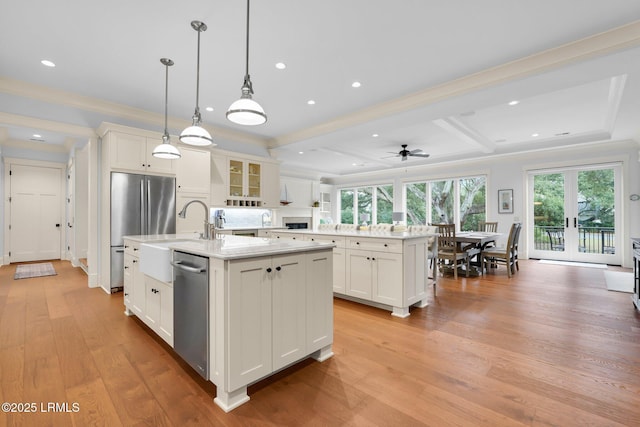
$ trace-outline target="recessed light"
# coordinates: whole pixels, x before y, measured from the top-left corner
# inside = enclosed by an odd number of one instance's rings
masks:
[[[534,133],[530,136],[534,137],[538,137],[540,135],[538,133]]]
[[[507,104],[510,106],[514,106],[518,104],[519,104],[520,101],[516,100],[512,100],[514,101],[511,101]]]
[[[507,140],[505,139],[498,139],[497,138],[496,143],[500,143],[507,142]]]
[[[297,153],[301,155],[305,153],[303,151],[299,151],[299,152]]]
[[[275,67],[278,69],[282,70],[286,68],[286,64],[283,63],[283,62],[279,62],[275,64]]]
[[[354,88],[358,88],[361,87],[361,83],[357,81],[356,81],[352,83],[352,87]]]
[[[212,112],[214,111],[214,108],[212,107],[206,107],[205,109],[207,110],[205,111]]]
[[[36,138],[41,138],[43,137],[39,134],[33,134],[33,137]]]
[[[357,163],[352,163],[352,166],[357,166]]]
[[[371,135],[373,136],[372,137],[376,138],[379,137],[379,134],[375,133]]]
[[[46,66],[49,67],[55,67],[56,65],[52,61],[48,60],[42,60],[41,63]]]
[[[309,105],[315,105],[315,101],[313,100],[308,100],[307,103]]]

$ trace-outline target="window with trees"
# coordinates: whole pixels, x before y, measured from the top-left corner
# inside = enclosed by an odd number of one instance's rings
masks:
[[[458,223],[460,230],[473,230],[477,229],[478,222],[486,220],[486,177],[481,177],[468,177],[444,180],[412,183],[405,184],[406,196],[406,203],[407,225],[431,223]]]
[[[359,224],[364,222],[360,220],[362,214],[369,214],[369,219],[367,222],[371,224],[388,223],[392,223],[393,199],[393,184],[384,184],[386,185],[367,186],[345,189],[340,190],[340,222],[346,224]]]

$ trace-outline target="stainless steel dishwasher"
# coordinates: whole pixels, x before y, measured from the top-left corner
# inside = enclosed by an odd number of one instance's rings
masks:
[[[178,251],[174,251],[172,265],[174,269],[174,350],[205,379],[209,379],[208,363],[209,359],[209,277],[208,270],[209,262],[208,258]]]

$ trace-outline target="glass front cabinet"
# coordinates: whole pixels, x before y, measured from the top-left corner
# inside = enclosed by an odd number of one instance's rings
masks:
[[[261,206],[261,163],[234,159],[229,159],[229,185],[228,204],[235,206],[250,206],[257,207]]]

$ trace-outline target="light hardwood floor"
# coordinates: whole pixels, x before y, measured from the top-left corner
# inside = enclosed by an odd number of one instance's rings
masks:
[[[296,426],[300,425],[415,426],[536,425],[581,426],[640,425],[640,315],[634,310],[628,294],[606,291],[603,270],[542,264],[531,260],[520,262],[522,270],[509,280],[503,267],[483,278],[439,279],[437,296],[426,309],[413,309],[407,319],[392,318],[388,312],[336,299],[334,357],[323,363],[307,360],[249,388],[250,401],[227,415],[213,403],[216,387],[203,381],[136,318],[123,315],[122,293],[107,296],[101,289],[87,289],[85,273],[63,261],[53,261],[58,276],[13,281],[15,265],[0,267],[0,401],[37,404],[35,413],[1,413],[0,426],[133,425],[170,426]],[[47,411],[48,402],[68,403],[68,412]]]

